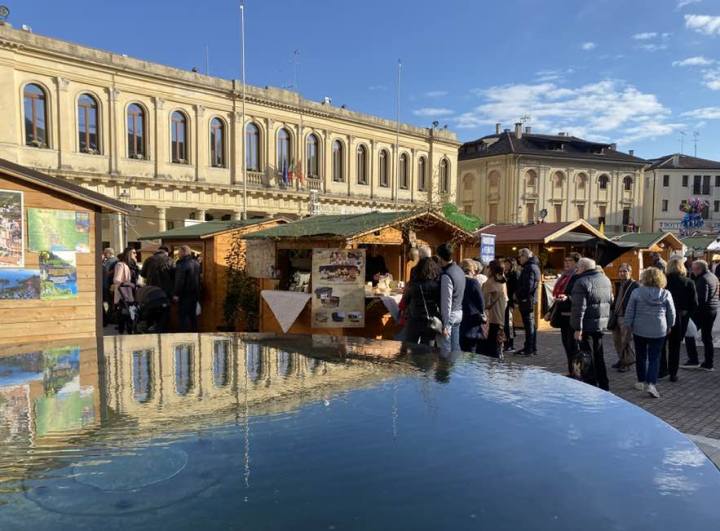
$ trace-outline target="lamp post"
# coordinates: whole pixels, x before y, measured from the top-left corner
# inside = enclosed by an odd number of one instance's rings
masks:
[[[128,239],[127,240],[128,228],[128,216],[125,212],[122,215],[122,223],[121,242],[120,249],[124,249],[126,247]],[[123,189],[118,196],[118,199],[126,203],[129,198],[130,200],[130,195],[127,189]]]
[[[240,138],[242,149],[241,162],[243,185],[243,209],[242,218],[247,220],[247,186],[246,163],[245,111],[246,93],[245,64],[245,33],[244,0],[241,0],[240,4],[241,44],[241,68],[242,90],[241,119],[241,138]]]

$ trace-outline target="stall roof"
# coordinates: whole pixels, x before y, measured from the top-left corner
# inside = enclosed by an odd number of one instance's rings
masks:
[[[478,234],[494,234],[496,238],[496,244],[523,243],[540,243],[545,244],[554,241],[571,241],[566,238],[574,238],[569,233],[586,234],[604,240],[608,239],[585,220],[580,219],[572,222],[562,222],[540,223],[525,225],[492,225],[479,229]]]
[[[5,174],[20,180],[59,192],[101,207],[107,211],[125,213],[129,213],[133,211],[134,207],[105,195],[88,189],[67,180],[51,176],[33,169],[11,162],[5,159],[0,158],[0,174]]]
[[[633,243],[640,248],[649,248],[663,241],[665,241],[675,249],[682,249],[683,243],[675,235],[669,232],[661,231],[654,232],[631,232],[620,235],[613,238],[613,241]]]
[[[287,224],[287,219],[280,217],[274,218],[262,218],[243,220],[231,220],[223,221],[217,220],[209,221],[172,229],[162,232],[141,237],[140,240],[155,240],[159,239],[166,240],[204,239],[221,233],[233,231],[239,229],[259,225],[271,221],[279,221]]]
[[[246,235],[246,239],[275,239],[324,238],[349,240],[401,222],[405,223],[421,217],[429,217],[440,223],[444,224],[465,236],[469,239],[474,238],[472,234],[457,226],[435,211],[425,210],[394,212],[381,212],[375,211],[361,214],[339,215],[321,215],[309,217],[293,222],[277,226]]]
[[[712,242],[716,241],[716,236],[695,236],[681,239],[682,243],[685,244],[688,249],[698,251],[705,251]]]

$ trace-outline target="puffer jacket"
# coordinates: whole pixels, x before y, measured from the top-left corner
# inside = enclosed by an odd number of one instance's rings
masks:
[[[536,300],[537,294],[537,289],[541,279],[541,274],[538,260],[535,256],[531,256],[522,267],[517,288],[515,295],[519,303],[525,304],[527,308],[532,308]]]
[[[606,330],[610,313],[610,309],[613,299],[611,282],[604,273],[597,270],[583,272],[577,277],[572,288],[571,297],[571,308],[570,325],[573,330],[591,333]]]
[[[624,324],[630,328],[634,335],[647,338],[656,338],[665,337],[675,323],[676,313],[673,298],[668,290],[656,287],[642,286],[632,292],[624,317]]]
[[[677,273],[671,273],[667,275],[667,289],[672,297],[676,313],[676,319],[681,316],[690,315],[694,315],[698,306],[698,302],[696,288],[694,282],[690,279]]]
[[[720,307],[719,290],[719,283],[717,277],[709,271],[695,279],[695,283],[698,300],[698,311],[701,312],[717,311]]]

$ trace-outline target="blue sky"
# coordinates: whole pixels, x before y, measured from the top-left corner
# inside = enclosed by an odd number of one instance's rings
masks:
[[[635,149],[640,156],[651,157],[679,151],[681,132],[685,132],[685,153],[693,154],[693,132],[699,133],[698,156],[720,160],[720,0],[504,0],[386,1],[298,0],[246,0],[247,81],[252,84],[288,87],[295,83],[305,97],[318,100],[327,95],[354,110],[394,119],[397,60],[402,59],[401,120],[427,127],[434,119],[454,130],[463,141],[491,133],[497,120],[509,127],[525,115],[536,133],[565,131],[593,139],[618,142],[620,149]],[[239,78],[239,2],[220,0],[126,0],[122,2],[78,0],[0,0],[11,8],[10,21],[17,27],[26,23],[39,33],[182,68],[205,67],[205,46],[209,46],[211,74],[227,78]]]

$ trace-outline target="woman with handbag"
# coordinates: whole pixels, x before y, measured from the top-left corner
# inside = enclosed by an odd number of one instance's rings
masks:
[[[484,343],[484,349],[483,353],[489,356],[497,358],[502,358],[502,353],[505,336],[504,326],[506,311],[508,303],[506,280],[502,263],[497,260],[493,260],[488,266],[488,280],[483,284],[482,288],[488,325],[487,339]]]
[[[466,281],[462,304],[462,320],[460,324],[460,346],[462,351],[469,352],[479,353],[481,341],[487,337],[484,333],[483,325],[486,329],[485,307],[480,282],[475,278],[477,273],[477,264],[474,260],[466,259],[459,264],[466,276]]]
[[[669,334],[667,344],[667,368],[671,382],[677,382],[680,354],[680,345],[687,332],[690,316],[694,314],[698,306],[698,301],[695,283],[688,276],[682,257],[674,257],[667,264],[667,289],[672,296],[676,312],[676,321]],[[661,371],[663,363],[661,358]]]
[[[427,345],[432,345],[436,335],[442,331],[442,323],[439,318],[440,314],[439,306],[440,298],[440,280],[441,270],[438,264],[430,258],[421,258],[417,265],[413,268],[413,272],[410,282],[406,287],[404,299],[406,304],[407,322],[404,334],[404,341],[411,343],[419,343]]]

